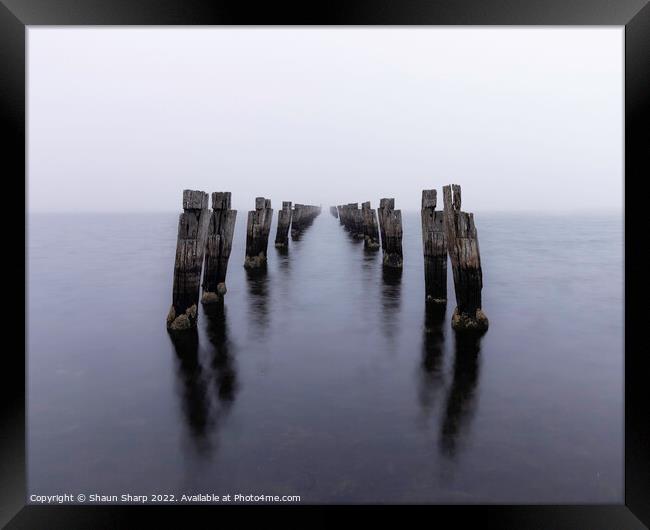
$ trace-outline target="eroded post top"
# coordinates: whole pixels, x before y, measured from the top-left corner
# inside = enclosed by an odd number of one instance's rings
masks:
[[[437,204],[437,189],[432,189],[430,190],[422,190],[422,209],[429,208],[435,209]]]
[[[182,206],[184,210],[200,210],[204,209],[208,207],[208,201],[209,197],[207,193],[199,190],[183,190],[183,204]]]
[[[449,185],[443,186],[443,200],[444,208],[456,211],[461,211],[461,189],[460,185],[453,184]]]
[[[212,192],[212,208],[215,210],[225,210],[230,209],[231,205],[231,192]]]

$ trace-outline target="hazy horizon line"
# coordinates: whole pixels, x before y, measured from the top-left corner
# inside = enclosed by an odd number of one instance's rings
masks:
[[[595,213],[624,214],[624,207],[613,208],[576,208],[569,210],[542,210],[514,209],[510,210],[498,209],[461,209],[470,213],[489,214],[495,214],[499,213],[508,214],[582,214]],[[178,210],[165,209],[157,210],[26,210],[27,215],[36,214],[144,214],[180,214],[183,210],[179,208]],[[420,213],[421,209],[403,208],[395,208],[406,213]],[[328,209],[330,205],[322,205],[323,213],[329,213]],[[252,211],[254,208],[244,210],[233,208],[238,211]],[[273,207],[274,211],[280,208]],[[437,208],[437,210],[442,210],[442,208]]]

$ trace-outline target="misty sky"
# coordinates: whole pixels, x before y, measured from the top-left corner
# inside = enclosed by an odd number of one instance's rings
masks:
[[[276,210],[282,200],[327,205],[392,197],[403,210],[419,209],[421,190],[454,182],[462,185],[464,211],[530,210],[534,211],[621,210],[623,197],[623,28],[221,28],[207,28],[29,28],[28,35],[28,208],[32,211],[180,211],[182,188],[232,192],[234,209],[251,210],[256,195],[270,197]]]

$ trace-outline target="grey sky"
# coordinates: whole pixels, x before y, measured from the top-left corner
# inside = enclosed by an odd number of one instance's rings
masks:
[[[182,188],[233,192],[233,208],[251,210],[255,195],[270,197],[276,210],[282,200],[328,205],[392,197],[403,210],[419,208],[421,190],[453,182],[463,185],[463,207],[470,211],[533,210],[621,210],[623,182],[623,28],[212,28],[29,28],[28,39],[28,206],[31,211],[180,211]]]

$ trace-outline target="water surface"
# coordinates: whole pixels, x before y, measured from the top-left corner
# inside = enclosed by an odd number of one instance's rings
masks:
[[[266,276],[249,276],[244,269],[245,214],[238,215],[224,308],[200,314],[197,340],[173,345],[164,325],[170,304],[178,214],[32,214],[28,226],[28,493],[177,493],[300,495],[303,502],[618,503],[623,499],[623,241],[621,216],[476,214],[484,274],[483,305],[491,326],[482,340],[458,340],[450,328],[454,289],[449,272],[450,302],[442,315],[426,309],[419,213],[404,213],[404,270],[400,277],[382,273],[381,252],[365,253],[362,242],[352,240],[326,209],[285,254],[273,249],[274,221]]]

